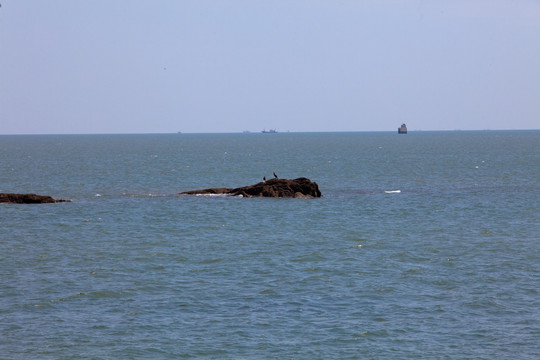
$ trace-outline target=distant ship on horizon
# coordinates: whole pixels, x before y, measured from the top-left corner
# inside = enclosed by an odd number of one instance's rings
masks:
[[[405,123],[403,123],[398,129],[398,134],[407,134],[407,128]]]
[[[262,130],[262,133],[277,133],[277,131],[275,129],[265,130],[266,129]]]

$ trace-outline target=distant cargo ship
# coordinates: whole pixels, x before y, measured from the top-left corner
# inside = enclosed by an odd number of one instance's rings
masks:
[[[403,123],[398,129],[398,134],[407,134],[407,128],[405,123]]]
[[[274,129],[269,129],[271,130],[262,130],[262,133],[276,133],[278,132]]]

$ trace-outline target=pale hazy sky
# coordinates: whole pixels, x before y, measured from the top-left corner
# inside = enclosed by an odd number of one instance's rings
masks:
[[[244,0],[0,0],[0,134],[215,132],[257,131],[272,128],[282,131],[394,131],[403,121],[411,130],[540,129],[540,0],[375,0],[371,1],[335,0]]]

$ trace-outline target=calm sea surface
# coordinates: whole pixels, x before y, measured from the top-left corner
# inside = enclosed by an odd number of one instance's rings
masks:
[[[157,358],[244,359],[540,359],[540,131],[481,131],[477,132],[340,133],[0,136],[0,192],[30,192],[74,200],[70,203],[43,205],[0,204],[0,359],[152,359]],[[257,183],[275,171],[282,178],[308,177],[319,184],[322,199],[284,199],[174,196],[181,191],[212,187],[235,187]]]

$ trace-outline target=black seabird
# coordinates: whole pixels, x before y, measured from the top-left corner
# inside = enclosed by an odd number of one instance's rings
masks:
[[[273,174],[276,179],[278,178],[278,177],[274,171]]]
[[[264,175],[263,180],[263,182],[266,182],[266,177]]]

